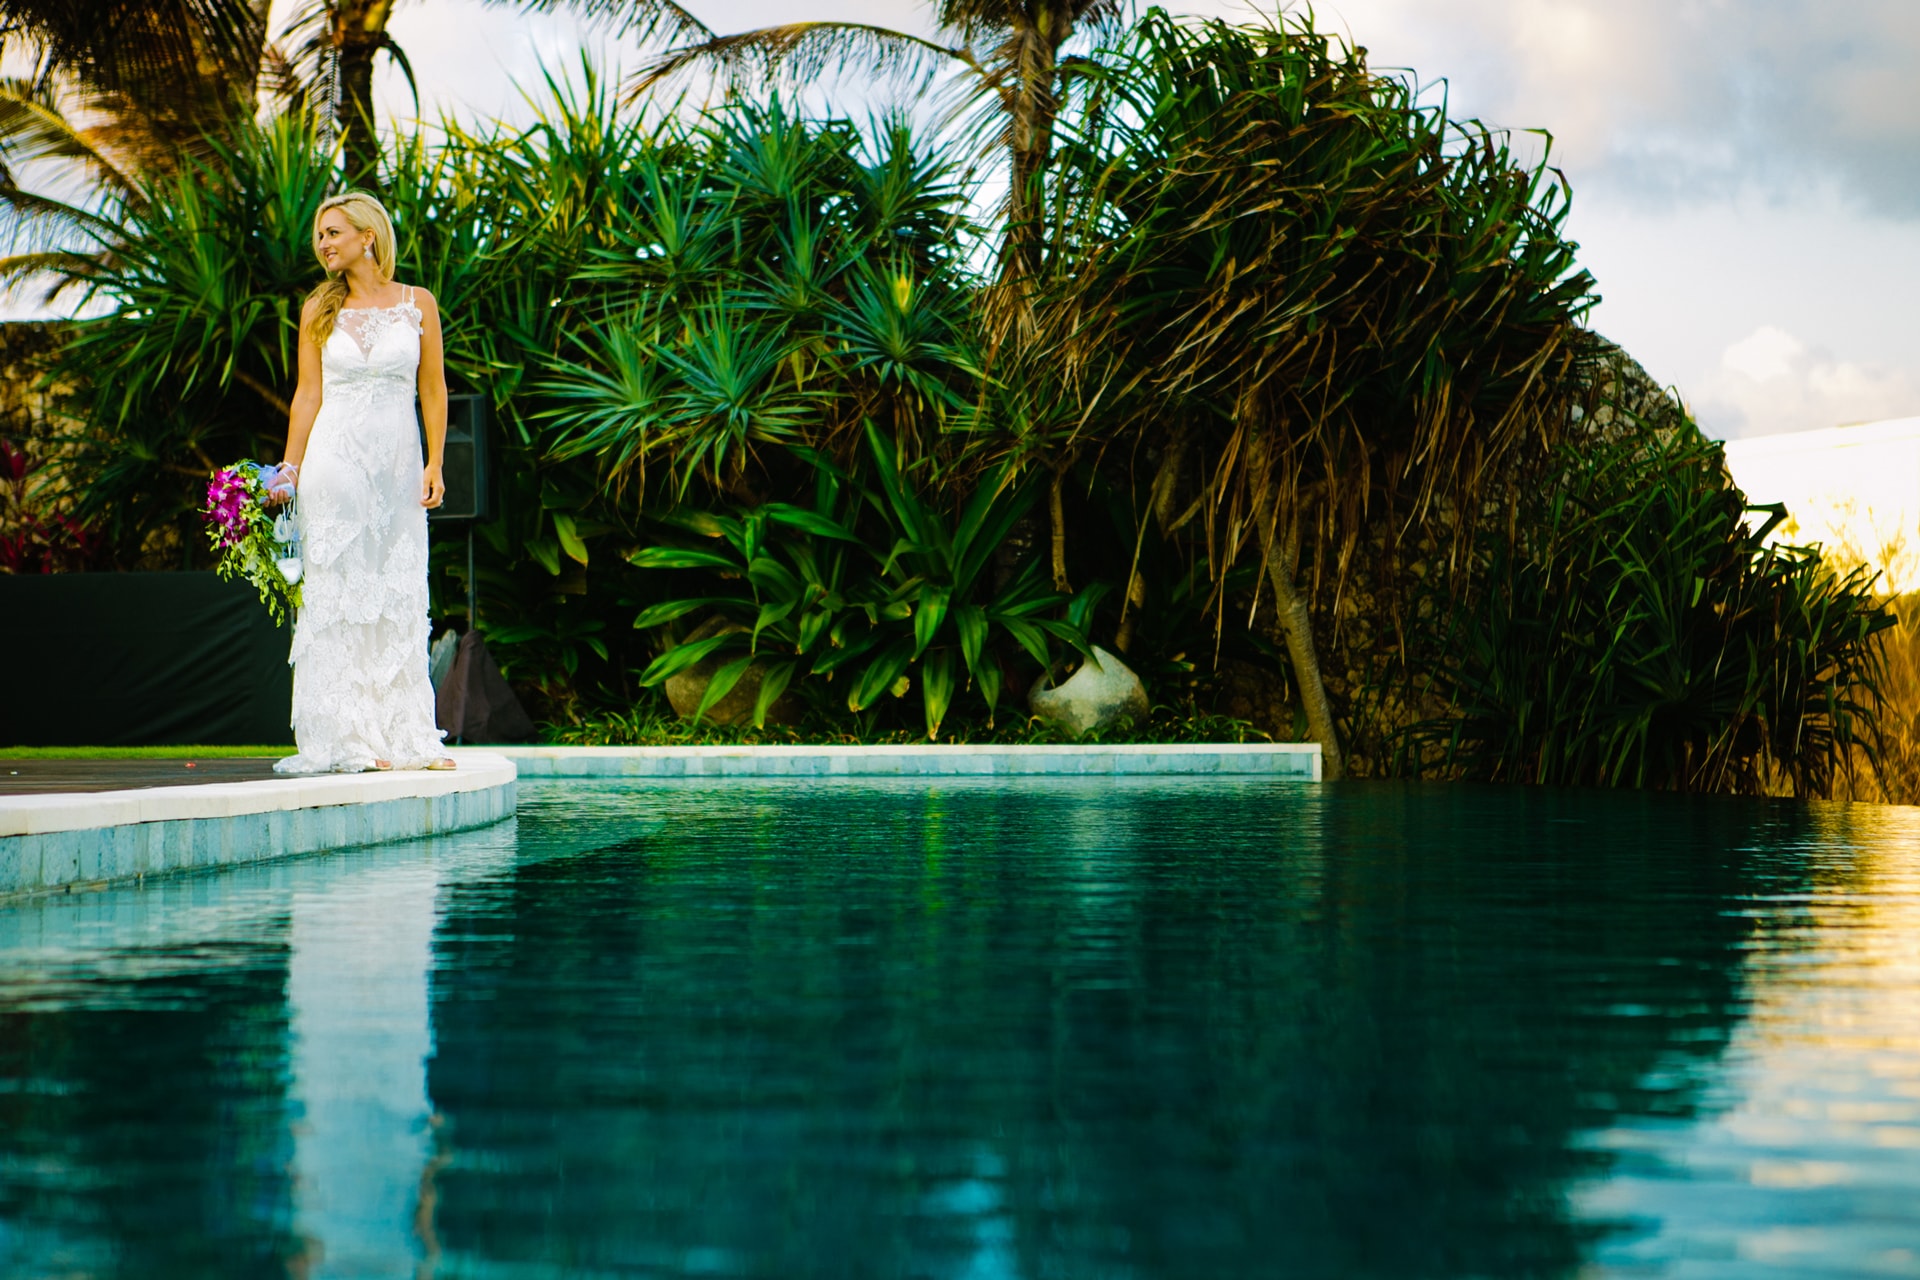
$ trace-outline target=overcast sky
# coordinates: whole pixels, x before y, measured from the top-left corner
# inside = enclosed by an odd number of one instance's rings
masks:
[[[1911,301],[1920,297],[1920,3],[1907,0],[1514,0],[1320,0],[1319,24],[1349,32],[1377,68],[1405,67],[1447,92],[1453,111],[1517,129],[1546,128],[1575,192],[1571,229],[1604,297],[1591,322],[1685,396],[1710,434],[1731,437],[1920,414],[1920,330]],[[584,45],[604,63],[634,65],[638,51],[568,16],[525,16],[475,0],[400,0],[390,28],[412,59],[427,111],[522,115],[515,83],[533,81],[542,66],[573,62]],[[924,29],[925,8],[895,0],[684,0],[712,28],[729,31],[813,16]],[[397,72],[386,70],[379,85],[381,107],[411,116],[413,102]],[[1182,0],[1173,10],[1236,17],[1253,11],[1235,0]]]

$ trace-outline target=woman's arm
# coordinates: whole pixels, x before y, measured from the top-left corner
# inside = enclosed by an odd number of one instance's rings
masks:
[[[310,323],[317,304],[310,302],[302,310],[298,340],[298,382],[290,407],[288,437],[283,460],[297,471],[303,460],[313,423],[322,404],[322,379],[320,350],[308,336]]]
[[[421,505],[430,508],[438,507],[445,500],[445,485],[442,470],[447,423],[448,395],[444,367],[444,351],[441,321],[436,301],[426,289],[415,288],[413,296],[422,316],[422,325],[417,385],[427,449],[422,484]]]

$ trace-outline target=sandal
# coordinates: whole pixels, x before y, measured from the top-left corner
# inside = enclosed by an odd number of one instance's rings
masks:
[[[432,761],[425,766],[428,771],[453,771],[458,769],[457,761],[450,757],[442,757]]]

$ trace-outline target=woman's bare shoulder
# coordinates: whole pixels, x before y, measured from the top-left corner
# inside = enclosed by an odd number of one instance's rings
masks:
[[[437,301],[432,293],[426,287],[408,285],[403,287],[411,292],[408,295],[414,304],[424,312],[437,310]]]

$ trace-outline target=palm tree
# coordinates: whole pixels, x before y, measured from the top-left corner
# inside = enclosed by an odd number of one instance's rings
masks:
[[[50,249],[111,235],[113,225],[100,208],[135,200],[139,174],[173,169],[186,156],[201,153],[235,112],[254,101],[267,53],[267,0],[0,0],[0,51],[30,57],[30,73],[0,81],[0,234],[14,251],[3,273],[11,279],[32,271]],[[76,200],[26,190],[29,171],[44,163],[63,167],[90,191]]]
[[[992,102],[1000,115],[992,140],[1007,151],[1010,182],[1002,266],[1007,276],[1032,276],[1040,269],[1042,252],[1038,212],[1066,82],[1077,62],[1061,51],[1078,34],[1102,39],[1118,35],[1131,7],[1126,0],[936,0],[933,38],[868,24],[847,22],[800,22],[725,35],[717,34],[671,0],[573,0],[569,8],[620,18],[642,35],[664,34],[680,41],[641,70],[628,85],[629,97],[642,95],[690,71],[708,70],[732,88],[748,80],[805,82],[828,70],[861,66],[880,74],[923,79],[943,67],[955,67],[971,80],[974,99]],[[566,0],[542,0],[533,7],[554,7]]]

